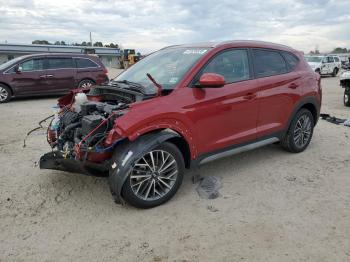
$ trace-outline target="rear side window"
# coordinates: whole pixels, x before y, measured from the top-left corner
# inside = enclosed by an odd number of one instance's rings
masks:
[[[223,52],[214,57],[203,69],[202,73],[216,73],[224,76],[226,83],[231,83],[246,80],[250,78],[249,65],[248,58],[248,54],[247,50],[237,49],[235,50],[231,50]]]
[[[80,58],[76,58],[77,69],[78,68],[97,68],[98,66],[97,64],[89,59]]]
[[[285,61],[279,52],[267,50],[254,49],[253,51],[254,61],[254,66],[255,72],[257,77],[263,77],[276,75],[285,73],[288,71],[287,68]]]
[[[73,64],[73,60],[70,58],[48,58],[47,68],[50,69],[61,69],[74,68]]]
[[[327,60],[328,58],[328,63],[333,63],[334,62],[334,58],[332,57],[328,57]]]
[[[288,52],[282,52],[283,55],[286,61],[290,71],[294,70],[297,65],[299,62],[299,60],[295,55]]]
[[[44,68],[44,59],[30,59],[32,60],[28,60],[18,65],[21,67],[22,67],[22,71],[25,72],[41,70],[45,69]]]

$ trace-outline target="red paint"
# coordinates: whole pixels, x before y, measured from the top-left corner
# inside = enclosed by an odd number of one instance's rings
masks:
[[[221,87],[225,85],[225,80],[223,76],[218,74],[212,73],[204,73],[200,78],[199,83],[201,87]]]
[[[303,97],[311,96],[316,98],[320,107],[321,103],[321,93],[318,75],[314,73],[304,60],[302,53],[286,46],[272,44],[260,42],[244,41],[236,41],[219,45],[211,49],[185,76],[178,84],[173,92],[168,95],[136,103],[131,106],[128,113],[119,118],[116,122],[119,129],[118,134],[133,140],[145,133],[159,129],[169,128],[181,134],[190,146],[192,160],[200,154],[205,153],[232,145],[249,141],[253,139],[287,129],[287,123],[294,109]],[[265,48],[290,52],[296,55],[300,61],[297,67],[289,73],[228,84],[220,88],[192,88],[188,86],[193,78],[209,59],[219,52],[231,48]],[[221,76],[210,74],[204,74],[205,78],[200,80],[211,81],[216,80],[221,86],[222,82]],[[297,85],[297,88],[290,88],[290,84]]]

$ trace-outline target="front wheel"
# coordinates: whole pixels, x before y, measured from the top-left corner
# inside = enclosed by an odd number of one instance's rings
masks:
[[[122,189],[122,196],[127,203],[139,208],[151,208],[163,204],[172,198],[176,193],[182,182],[185,168],[183,156],[177,147],[171,143],[165,142],[154,149],[147,152],[139,159],[134,162]]]
[[[344,96],[343,101],[345,106],[350,107],[350,91],[349,93],[350,89],[348,92],[347,89],[345,89],[344,92]]]
[[[286,134],[282,142],[282,146],[288,151],[294,153],[298,153],[304,151],[310,143],[313,134],[314,124],[314,119],[312,114],[309,110],[305,109],[300,109],[294,117]]]

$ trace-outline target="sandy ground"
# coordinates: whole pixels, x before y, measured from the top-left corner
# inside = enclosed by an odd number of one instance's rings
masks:
[[[215,175],[222,179],[221,196],[214,200],[204,200],[199,197],[191,180],[191,172],[188,172],[181,188],[174,198],[165,205],[149,210],[140,210],[127,206],[116,205],[112,200],[106,179],[40,169],[35,165],[40,156],[49,149],[44,136],[39,134],[28,139],[26,148],[22,148],[24,134],[51,112],[49,108],[55,104],[55,98],[34,98],[17,100],[0,106],[0,261],[280,261],[350,261],[350,128],[339,126],[320,120],[309,148],[302,154],[290,154],[273,145],[208,164],[201,168],[202,176]],[[350,108],[345,108],[342,103],[342,90],[338,84],[339,78],[323,78],[324,101],[322,111],[342,117],[350,117]],[[116,70],[111,70],[110,74],[116,74]]]

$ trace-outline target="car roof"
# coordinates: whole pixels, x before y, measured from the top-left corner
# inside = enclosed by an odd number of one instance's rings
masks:
[[[38,54],[34,54],[24,55],[20,57],[24,59],[30,58],[41,57],[51,57],[49,56],[56,57],[58,56],[63,57],[79,57],[88,58],[92,58],[95,56],[85,54],[75,53],[36,53]]]
[[[215,48],[224,46],[229,47],[240,47],[261,48],[265,48],[281,50],[287,51],[298,52],[300,52],[290,47],[285,45],[262,41],[250,40],[230,40],[232,41],[212,42],[205,42],[186,44],[169,46],[165,48],[180,47],[192,47]]]

